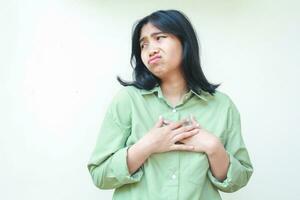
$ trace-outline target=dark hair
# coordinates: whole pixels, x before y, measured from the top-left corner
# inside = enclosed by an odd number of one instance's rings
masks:
[[[140,89],[144,89],[149,90],[155,87],[156,85],[161,83],[161,80],[149,71],[142,61],[141,56],[141,51],[139,42],[141,30],[145,24],[150,23],[162,31],[174,35],[180,40],[182,47],[182,65],[184,78],[186,81],[188,88],[191,89],[198,94],[203,90],[213,95],[216,89],[220,84],[215,85],[208,82],[202,70],[200,62],[199,47],[196,34],[189,20],[182,12],[175,10],[160,10],[155,12],[154,12],[138,21],[133,28],[132,38],[131,65],[134,69],[133,74],[133,82],[128,82],[124,81],[117,75],[117,80],[124,86],[134,86]]]

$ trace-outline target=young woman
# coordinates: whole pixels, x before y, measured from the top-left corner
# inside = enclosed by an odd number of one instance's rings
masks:
[[[118,200],[210,200],[220,200],[219,190],[226,192],[234,192],[246,185],[253,171],[251,162],[241,134],[240,117],[238,110],[230,98],[225,94],[215,89],[220,85],[214,85],[208,82],[203,73],[200,65],[199,48],[195,32],[187,17],[181,12],[174,10],[159,10],[143,18],[135,25],[132,38],[132,48],[131,61],[134,69],[133,82],[124,82],[118,77],[119,82],[124,86],[113,99],[105,115],[95,149],[88,164],[89,171],[96,186],[102,189],[115,189],[113,199]]]

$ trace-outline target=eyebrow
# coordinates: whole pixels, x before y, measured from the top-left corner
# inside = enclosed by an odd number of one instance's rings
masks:
[[[152,37],[159,34],[165,34],[165,33],[161,31],[159,32],[155,32],[150,35]],[[145,36],[143,37],[140,39],[139,38],[139,43],[141,43],[145,38]]]

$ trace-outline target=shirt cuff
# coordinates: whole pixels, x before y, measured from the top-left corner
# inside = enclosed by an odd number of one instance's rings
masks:
[[[128,146],[126,147],[121,149],[117,151],[114,155],[112,159],[112,164],[113,168],[112,169],[117,178],[119,182],[126,183],[132,183],[140,181],[142,177],[143,173],[142,167],[140,167],[137,171],[130,175],[128,168],[127,161],[127,152],[130,146]]]
[[[239,177],[240,165],[241,165],[238,160],[233,157],[228,151],[227,153],[229,156],[229,163],[230,161],[229,167],[227,172],[227,176],[225,180],[221,181],[214,177],[210,170],[208,172],[208,176],[214,186],[215,186],[222,191],[227,192],[233,192],[234,189],[236,184],[234,177]]]

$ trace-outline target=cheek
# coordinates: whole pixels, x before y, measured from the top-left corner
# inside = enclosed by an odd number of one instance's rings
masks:
[[[144,64],[145,66],[147,63],[147,57],[145,52],[141,52],[140,56],[141,56],[142,61]]]
[[[173,49],[175,51],[172,52],[172,56],[174,56],[174,58],[178,58],[174,60],[180,60],[182,56],[182,55],[181,51],[177,48]]]
[[[181,57],[182,47],[180,41],[172,40],[168,40],[170,41],[165,41],[167,42],[163,44],[163,48],[167,53],[169,58],[172,58],[173,61],[175,57],[176,58]]]
[[[179,43],[175,43],[173,47],[173,52],[174,56],[181,58],[182,56],[182,47],[180,43],[178,42]]]
[[[182,59],[182,51],[180,46],[178,47],[179,46],[175,46],[169,49],[169,56],[168,56],[171,62],[176,65],[180,63]]]

